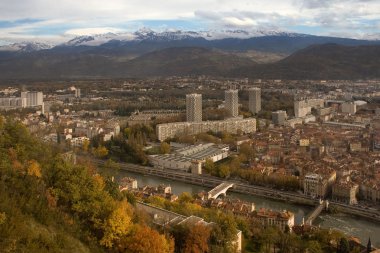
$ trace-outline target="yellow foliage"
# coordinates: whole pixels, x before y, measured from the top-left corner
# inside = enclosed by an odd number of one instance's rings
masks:
[[[123,201],[111,214],[104,224],[103,226],[104,234],[103,238],[101,239],[100,244],[108,248],[110,248],[118,241],[123,237],[127,236],[130,230],[131,226],[131,219],[130,214],[131,212],[130,207],[127,201]]]
[[[37,161],[33,160],[32,160],[28,162],[27,170],[27,174],[30,176],[36,176],[34,177],[40,178],[42,177],[41,170],[40,166]]]
[[[138,253],[170,253],[174,251],[173,242],[169,237],[169,241],[164,235],[159,234],[157,231],[150,228],[144,225],[143,226],[139,225],[135,225],[131,236],[129,236],[123,239],[119,247],[119,251],[123,252]]]
[[[96,174],[93,176],[95,184],[96,184],[100,187],[99,188],[103,190],[105,186],[105,184],[104,180],[102,176],[98,174]]]
[[[90,142],[88,140],[84,140],[83,145],[82,147],[85,152],[87,152],[88,151]]]
[[[6,220],[6,214],[3,212],[1,212],[0,215],[0,225],[4,224]]]
[[[108,151],[107,148],[101,145],[98,148],[94,149],[94,155],[98,158],[103,158],[107,156],[108,155]]]

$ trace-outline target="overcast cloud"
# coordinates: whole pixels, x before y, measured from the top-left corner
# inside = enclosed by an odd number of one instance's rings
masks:
[[[320,35],[343,35],[349,37],[363,37],[367,35],[376,34],[380,28],[380,0],[374,0],[248,0],[145,0],[66,0],[62,1],[42,0],[0,0],[0,40],[16,40],[34,38],[59,40],[68,36],[109,32],[133,31],[145,26],[154,29],[178,29],[197,30],[220,29],[275,29]]]

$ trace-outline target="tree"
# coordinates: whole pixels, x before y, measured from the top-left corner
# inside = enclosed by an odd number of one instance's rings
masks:
[[[96,157],[99,158],[105,158],[108,154],[108,149],[105,147],[101,145],[99,145],[95,150],[94,148],[94,152],[93,152]]]
[[[344,237],[340,239],[338,247],[337,253],[349,253],[350,251],[349,243],[348,242],[346,238]]]
[[[90,142],[88,140],[84,140],[82,147],[85,152],[87,152],[89,148]]]
[[[119,252],[138,253],[168,253],[173,252],[173,247],[172,249],[170,241],[171,239],[167,240],[164,235],[161,235],[156,231],[144,225],[135,225],[130,236],[127,236],[122,239],[119,245]]]
[[[226,178],[228,178],[230,175],[230,168],[226,165],[221,165],[219,168],[218,175],[219,173],[219,177]]]
[[[32,160],[28,162],[27,169],[27,173],[29,176],[33,176],[39,178],[41,178],[42,177],[41,170],[40,166],[37,161],[33,160]]]
[[[231,214],[218,213],[218,215],[216,218],[216,223],[211,230],[210,241],[214,249],[212,252],[220,251],[221,252],[236,252],[236,246],[235,242],[237,237],[237,228],[236,230],[237,225],[235,221],[234,216]]]
[[[170,150],[171,148],[169,144],[165,142],[162,142],[160,145],[160,151],[162,154],[166,154],[170,153]]]
[[[210,228],[200,224],[191,227],[187,236],[185,240],[184,247],[182,252],[187,253],[198,253],[209,252],[209,245],[208,245],[211,232]]]
[[[254,158],[254,151],[251,145],[247,143],[242,143],[244,144],[241,144],[239,149],[239,153],[244,155],[248,161]]]
[[[104,234],[103,238],[100,240],[100,244],[106,247],[110,248],[123,237],[127,236],[131,228],[131,218],[128,213],[131,213],[129,205],[127,201],[123,201],[111,214],[105,222],[103,226]]]
[[[210,158],[206,159],[204,166],[205,171],[210,174],[213,174],[215,171],[215,165],[213,161],[211,160],[213,159],[208,159]]]
[[[313,253],[321,253],[323,252],[320,244],[318,241],[313,241],[315,240],[308,242],[308,247],[307,245],[308,252]]]
[[[4,224],[6,220],[6,214],[3,212],[1,212],[0,215],[0,225]],[[1,117],[0,119],[1,121]]]
[[[193,198],[190,193],[186,192],[182,192],[184,193],[181,193],[178,199],[181,204],[188,203],[192,202],[193,200]]]

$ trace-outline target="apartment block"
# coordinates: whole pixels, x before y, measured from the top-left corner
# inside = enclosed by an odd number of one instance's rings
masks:
[[[254,114],[256,114],[261,111],[261,89],[259,88],[252,88],[248,90],[249,98],[249,110]]]
[[[206,132],[210,131],[217,132],[221,132],[223,131],[234,134],[238,133],[240,130],[243,134],[246,133],[251,133],[256,131],[256,119],[252,118],[242,119],[244,118],[232,118],[227,120],[217,121],[189,122],[178,122],[172,123],[160,124],[156,126],[156,131],[158,140],[163,141],[169,138],[172,138],[176,136],[187,135],[192,135]]]
[[[200,94],[190,94],[186,95],[186,118],[187,122],[201,122],[202,120],[202,95]]]
[[[228,114],[228,116],[233,117],[237,117],[238,115],[238,90],[226,90],[225,93],[225,109],[227,110]]]

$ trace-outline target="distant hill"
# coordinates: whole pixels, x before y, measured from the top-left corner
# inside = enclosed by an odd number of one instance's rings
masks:
[[[147,54],[127,62],[123,67],[125,70],[125,74],[129,76],[136,76],[140,77],[145,76],[163,76],[186,75],[224,75],[233,69],[248,66],[252,66],[256,65],[253,61],[245,57],[241,57],[231,54],[211,49],[192,47],[180,47],[176,48],[169,48]]]
[[[151,52],[131,59],[122,54],[100,54],[85,52],[78,50],[74,52],[65,50],[44,50],[7,58],[0,61],[0,78],[4,79],[47,78],[55,79],[66,78],[93,78],[140,77],[163,76],[203,75],[233,77],[244,77],[286,79],[353,79],[380,78],[380,45],[345,46],[336,44],[311,45],[275,63],[259,64],[251,58],[229,51],[197,47],[175,47]]]
[[[255,68],[249,66],[238,69],[231,75],[236,76],[244,75],[251,76],[257,76],[263,78],[294,79],[368,79],[380,77],[380,46],[345,46],[334,44],[326,44],[322,45],[314,45],[299,51],[280,61],[272,64],[268,64],[260,65]]]

